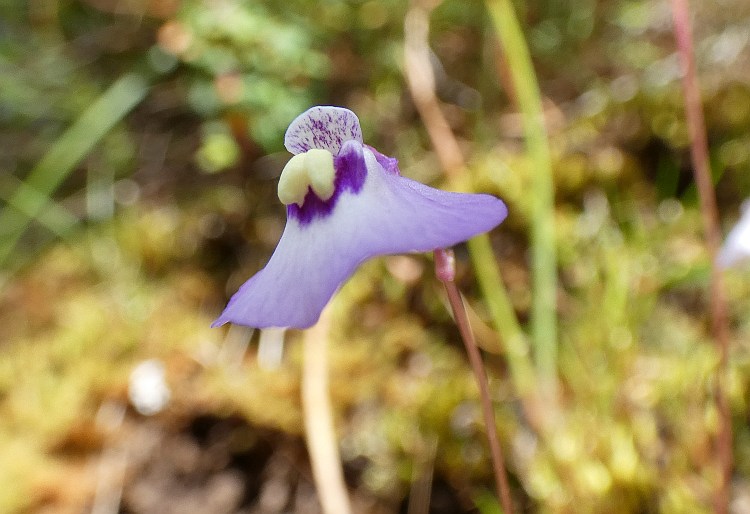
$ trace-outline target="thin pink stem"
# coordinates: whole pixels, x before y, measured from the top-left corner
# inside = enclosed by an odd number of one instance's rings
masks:
[[[721,481],[715,495],[714,507],[717,514],[727,514],[729,506],[732,465],[732,438],[731,413],[727,396],[726,378],[728,373],[729,347],[729,335],[726,304],[723,292],[721,271],[716,262],[716,256],[721,243],[721,234],[710,165],[707,138],[694,59],[693,44],[689,18],[689,8],[687,0],[672,0],[672,11],[677,45],[683,72],[682,83],[686,106],[686,115],[691,147],[691,156],[694,174],[700,200],[700,207],[709,256],[711,260],[711,284],[710,289],[712,332],[720,357],[719,368],[714,392],[720,415],[720,425],[716,441],[716,456],[721,473]]]
[[[452,250],[439,249],[434,252],[435,256],[436,276],[444,284],[452,311],[467,352],[472,369],[479,387],[481,403],[491,455],[497,488],[504,514],[513,514],[514,510],[501,447],[499,441],[492,403],[489,392],[488,381],[481,358],[461,295],[454,281],[455,273],[455,259]]]

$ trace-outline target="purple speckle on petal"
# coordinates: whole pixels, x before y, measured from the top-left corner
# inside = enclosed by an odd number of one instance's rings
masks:
[[[301,225],[306,225],[316,218],[327,216],[331,213],[340,195],[345,192],[358,193],[364,184],[367,176],[367,170],[362,145],[356,141],[350,140],[343,144],[340,152],[334,159],[335,178],[334,183],[334,194],[327,200],[322,200],[309,187],[302,206],[291,204],[287,207],[287,216],[296,218]]]
[[[309,109],[291,122],[285,136],[285,147],[293,154],[303,153],[313,148],[326,149],[336,156],[346,141],[352,140],[362,143],[362,135],[358,118],[353,112],[345,108],[328,106],[317,106]]]

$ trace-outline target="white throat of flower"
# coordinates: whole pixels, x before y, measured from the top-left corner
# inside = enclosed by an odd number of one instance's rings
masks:
[[[278,197],[283,204],[288,205],[293,203],[302,206],[309,187],[323,201],[330,199],[334,192],[334,185],[335,173],[333,156],[327,149],[313,149],[293,156],[283,169],[278,183]]]

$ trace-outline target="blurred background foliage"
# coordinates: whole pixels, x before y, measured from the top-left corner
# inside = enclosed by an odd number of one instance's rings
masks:
[[[400,159],[403,174],[440,186],[445,180],[402,78],[403,26],[408,3],[396,0],[288,0],[87,0],[0,3],[0,474],[0,512],[316,512],[312,482],[301,435],[298,333],[289,333],[282,361],[260,357],[257,335],[239,328],[209,329],[229,294],[265,263],[283,228],[284,212],[275,195],[275,180],[288,157],[282,146],[285,127],[310,104],[341,104],[358,112],[367,142]],[[687,137],[669,7],[665,0],[545,1],[516,3],[540,81],[554,167],[559,290],[561,408],[548,435],[536,433],[508,379],[499,333],[492,329],[464,249],[459,249],[459,277],[484,349],[516,498],[526,512],[707,513],[718,476],[710,447],[718,422],[711,391],[717,359],[706,323],[708,268],[688,159]],[[427,255],[382,258],[366,264],[335,298],[331,381],[346,475],[357,512],[421,512],[409,498],[430,498],[430,512],[494,512],[487,491],[492,483],[474,384]],[[467,186],[503,197],[511,216],[491,237],[509,297],[523,322],[530,306],[528,246],[530,168],[503,58],[483,4],[445,0],[431,14],[431,38],[438,95],[469,162]],[[743,0],[693,2],[696,51],[723,226],[730,227],[750,189],[750,5]],[[735,433],[732,512],[750,511],[750,432],[747,425],[750,282],[746,269],[727,273],[733,348],[730,393]],[[162,413],[145,417],[128,402],[128,376],[140,361],[157,358],[163,362],[171,399]]]

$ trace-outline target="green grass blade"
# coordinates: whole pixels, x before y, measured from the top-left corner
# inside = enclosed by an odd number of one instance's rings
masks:
[[[468,244],[474,270],[481,290],[486,302],[495,327],[503,340],[507,360],[514,386],[519,396],[526,397],[534,386],[534,372],[530,359],[527,339],[520,325],[499,273],[494,253],[487,235],[485,234],[471,239]]]
[[[50,202],[50,196],[60,184],[105,135],[135,107],[146,95],[148,88],[146,80],[138,74],[130,73],[121,77],[104,92],[60,137],[37,164],[25,181],[8,200],[8,204],[0,214],[0,225],[5,236],[0,243],[0,266],[5,265],[23,234],[31,222],[39,216]]]
[[[64,237],[69,231],[74,226],[79,222],[79,218],[66,209],[55,202],[47,202],[48,198],[12,175],[2,175],[0,179],[0,200],[10,204],[22,214],[30,218],[35,218],[43,226],[59,237]],[[0,225],[0,238],[7,236],[12,228]],[[39,203],[49,204],[40,211],[36,211],[35,206]]]
[[[531,329],[535,361],[543,388],[555,388],[557,373],[557,338],[556,293],[557,288],[556,251],[554,236],[554,188],[550,153],[544,120],[540,92],[528,49],[511,0],[486,0],[496,35],[503,46],[523,121],[527,151],[535,171],[529,198],[532,204],[531,249],[532,286]]]

